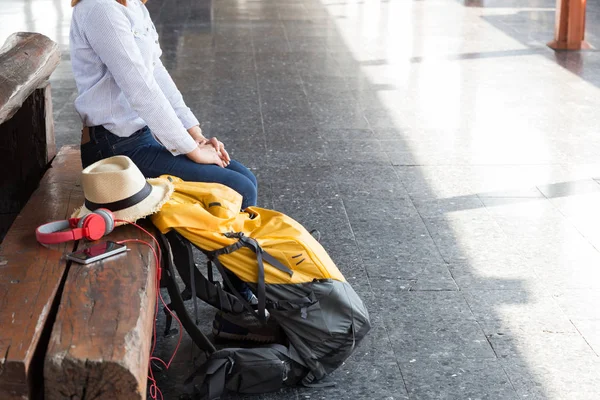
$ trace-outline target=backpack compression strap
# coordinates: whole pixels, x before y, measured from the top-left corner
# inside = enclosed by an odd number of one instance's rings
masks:
[[[184,384],[188,385],[198,376],[202,376],[201,383],[206,389],[206,400],[216,400],[220,398],[224,390],[227,376],[233,363],[232,358],[217,358],[213,359],[209,359],[202,365],[190,376],[186,380]]]
[[[229,281],[224,272],[224,268],[217,257],[223,254],[229,254],[243,247],[250,248],[256,255],[258,266],[258,280],[257,285],[258,293],[258,318],[263,324],[266,320],[265,314],[266,302],[266,292],[263,260],[275,268],[292,276],[294,272],[284,265],[271,255],[264,250],[255,239],[246,236],[241,232],[229,232],[223,234],[229,238],[236,238],[239,240],[233,244],[211,252],[205,252],[210,260],[215,264],[226,281]],[[243,301],[244,300],[230,283],[231,282],[227,282],[236,295]]]

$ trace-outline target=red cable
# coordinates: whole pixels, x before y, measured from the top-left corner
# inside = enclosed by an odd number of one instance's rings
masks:
[[[149,390],[152,400],[158,400],[160,394],[160,399],[164,400],[163,394],[158,387],[152,371],[151,364],[152,360],[161,362],[168,370],[178,350],[181,343],[183,332],[183,327],[181,322],[174,312],[168,308],[164,300],[160,291],[160,281],[162,273],[161,264],[161,255],[160,246],[156,238],[144,228],[132,222],[116,219],[115,222],[122,222],[130,224],[138,228],[152,238],[158,250],[158,254],[152,245],[145,241],[138,239],[128,239],[116,242],[120,244],[127,243],[140,243],[148,246],[152,251],[157,267],[157,273],[155,281],[156,297],[154,319],[156,321],[158,314],[158,309],[159,299],[169,313],[179,324],[179,339],[175,349],[168,363],[166,363],[158,357],[153,356],[156,346],[157,337],[155,328],[153,331],[153,342],[148,363],[148,367],[149,373],[148,378],[151,383]]]

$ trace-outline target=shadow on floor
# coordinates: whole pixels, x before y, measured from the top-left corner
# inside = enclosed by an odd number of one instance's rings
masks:
[[[327,8],[318,2],[220,2],[214,6],[212,25],[196,24],[193,18],[186,18],[188,3],[165,1],[161,5],[149,4],[166,49],[166,64],[208,133],[220,137],[230,145],[234,154],[253,169],[259,178],[261,206],[283,211],[308,227],[321,230],[324,246],[366,303],[372,316],[373,330],[349,361],[330,378],[339,384],[333,389],[289,389],[280,393],[230,398],[290,399],[317,398],[329,399],[468,398],[512,398],[529,393],[544,396],[544,387],[518,383],[519,378],[535,376],[515,345],[521,334],[505,330],[507,315],[498,312],[507,306],[532,302],[527,284],[519,277],[527,268],[519,251],[511,248],[505,234],[485,214],[455,216],[451,206],[438,204],[438,196],[421,173],[418,158],[411,154],[411,144],[405,138],[406,128],[394,118],[395,112],[378,100],[381,91],[398,94],[395,84],[373,83],[362,71],[362,66],[386,64],[387,58],[375,57],[370,61],[358,61],[346,46]],[[167,398],[174,398],[184,391],[181,382],[193,370],[191,360],[198,355],[186,341],[172,369],[159,377],[159,385]],[[484,57],[510,57],[536,53],[536,49],[453,56],[457,60]],[[159,339],[159,354],[166,358],[173,349],[174,339]],[[202,307],[201,316],[209,333],[213,311]],[[390,161],[397,152],[402,152],[402,163]],[[419,56],[410,61],[420,63]]]

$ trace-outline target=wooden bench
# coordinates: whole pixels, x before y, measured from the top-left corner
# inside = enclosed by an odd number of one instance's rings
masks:
[[[66,146],[59,151],[33,193],[15,219],[0,246],[0,399],[82,399],[86,398],[127,399],[145,399],[149,356],[154,320],[156,288],[154,259],[148,246],[132,244],[128,253],[86,266],[65,261],[64,254],[88,244],[79,241],[44,247],[35,240],[35,228],[44,223],[68,218],[74,209],[83,205],[83,194],[79,183],[81,168],[79,150]],[[133,226],[118,227],[105,239],[118,240],[127,238],[150,239]],[[13,51],[13,55],[28,49],[22,46],[20,50]],[[0,76],[5,65],[0,61]],[[3,109],[0,102],[0,116]]]

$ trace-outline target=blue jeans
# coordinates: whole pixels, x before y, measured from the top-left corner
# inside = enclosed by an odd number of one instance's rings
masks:
[[[242,164],[234,160],[225,168],[212,164],[198,164],[190,160],[184,155],[174,156],[154,139],[149,128],[145,127],[136,132],[132,136],[124,138],[113,134],[101,126],[90,128],[90,141],[81,146],[81,156],[83,168],[85,168],[98,160],[117,155],[124,155],[129,157],[136,165],[145,177],[154,178],[164,174],[172,175],[191,182],[210,182],[223,184],[233,189],[243,196],[242,209],[256,205],[257,199],[257,181],[253,173]]]

